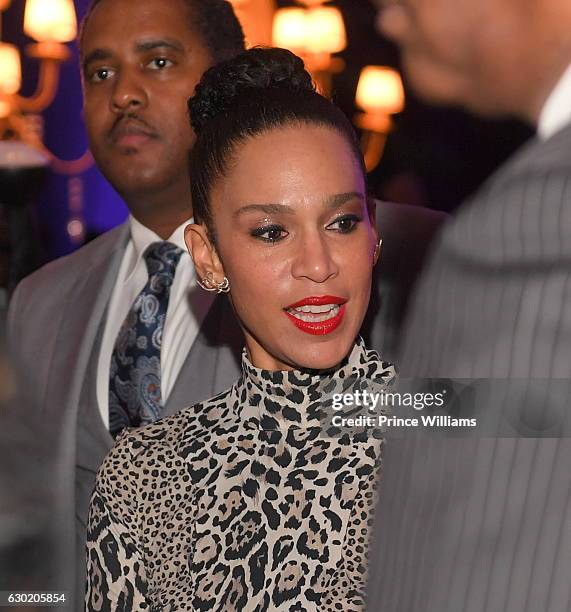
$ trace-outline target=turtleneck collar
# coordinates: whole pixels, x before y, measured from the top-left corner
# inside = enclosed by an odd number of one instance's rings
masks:
[[[244,350],[242,356],[242,375],[236,386],[238,405],[241,412],[240,418],[242,422],[255,428],[267,430],[316,427],[322,426],[326,417],[331,415],[333,395],[339,393],[350,393],[355,390],[365,388],[369,391],[376,392],[386,388],[388,383],[396,376],[393,365],[382,361],[377,353],[366,348],[362,339],[358,337],[351,352],[338,367],[328,371],[304,370],[274,371],[264,370],[253,366]]]

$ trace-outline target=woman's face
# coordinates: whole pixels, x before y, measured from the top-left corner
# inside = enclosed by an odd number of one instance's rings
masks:
[[[360,167],[344,138],[334,130],[326,127],[304,125],[276,129],[250,139],[238,148],[226,176],[217,181],[211,193],[211,208],[216,239],[216,252],[212,249],[214,268],[204,267],[201,254],[209,250],[196,248],[201,239],[194,233],[192,248],[199,277],[213,270],[214,280],[219,281],[225,276],[229,279],[231,300],[245,334],[249,356],[256,367],[273,370],[300,368],[326,369],[336,366],[351,350],[369,302],[376,236],[367,205],[364,181]]]

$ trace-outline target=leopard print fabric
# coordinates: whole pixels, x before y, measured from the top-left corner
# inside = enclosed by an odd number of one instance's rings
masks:
[[[394,369],[358,341],[346,362],[332,373],[263,371],[256,368],[243,355],[243,375],[232,388],[212,399],[149,426],[124,432],[100,469],[92,499],[88,527],[86,609],[90,611],[144,610],[161,611],[204,610],[227,611],[355,611],[363,609],[368,547],[382,444],[372,436],[342,432],[338,435],[324,435],[323,411],[331,411],[331,393],[346,389],[350,379],[384,386],[394,378]]]

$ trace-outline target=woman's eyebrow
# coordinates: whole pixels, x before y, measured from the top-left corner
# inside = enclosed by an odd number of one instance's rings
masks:
[[[243,214],[251,212],[262,212],[268,214],[295,214],[294,209],[288,205],[273,203],[268,203],[264,204],[251,204],[243,206],[233,213],[234,219]],[[324,199],[324,205],[328,208],[334,209],[339,207],[351,200],[356,199],[362,201],[365,199],[362,193],[356,192],[347,192],[329,196]]]
[[[293,208],[287,205],[269,203],[265,204],[252,204],[243,206],[233,213],[234,219],[241,215],[250,212],[263,212],[267,214],[294,214]]]
[[[334,209],[339,207],[343,205],[349,201],[354,199],[364,201],[365,199],[364,194],[357,192],[345,192],[326,197],[324,201],[324,205],[328,208]]]

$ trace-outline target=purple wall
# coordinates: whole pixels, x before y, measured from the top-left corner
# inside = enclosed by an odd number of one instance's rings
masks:
[[[119,197],[94,166],[70,184],[70,178],[50,171],[37,204],[37,218],[46,255],[50,259],[66,254],[81,246],[81,242],[74,242],[67,232],[68,221],[74,216],[69,196],[70,192],[80,195],[80,217],[84,223],[88,237],[110,229],[123,221],[127,214],[127,209]],[[82,101],[77,43],[68,44],[73,55],[71,60],[62,65],[60,86],[55,100],[43,114],[45,126],[45,142],[50,150],[62,159],[73,159],[81,156],[87,147],[86,136],[82,118]],[[22,33],[25,0],[13,0],[11,7],[3,15],[3,39],[18,44],[22,51],[30,41]],[[23,95],[29,95],[35,90],[37,75],[37,61],[28,59],[23,53]],[[90,0],[75,0],[77,16],[81,21]]]

